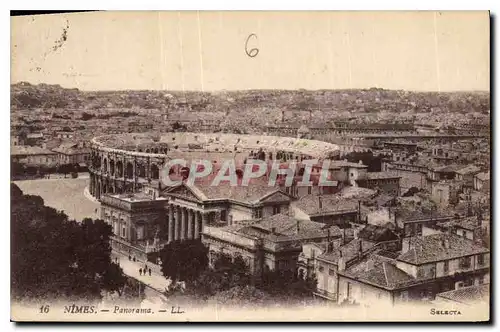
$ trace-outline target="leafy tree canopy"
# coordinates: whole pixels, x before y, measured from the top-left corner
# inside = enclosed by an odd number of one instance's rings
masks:
[[[11,184],[11,281],[13,298],[33,301],[63,297],[67,300],[100,300],[103,291],[113,292],[118,291],[124,285],[125,281],[122,270],[119,266],[111,262],[109,239],[112,227],[101,220],[84,219],[81,223],[68,219],[67,215],[50,207],[45,206],[42,198],[38,196],[25,195],[15,184]]]

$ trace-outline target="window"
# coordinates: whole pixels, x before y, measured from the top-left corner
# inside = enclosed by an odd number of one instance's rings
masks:
[[[255,217],[258,218],[262,218],[262,208],[257,208],[255,211]]]
[[[335,270],[333,269],[329,269],[328,273],[329,273],[330,276],[335,276]]]
[[[312,188],[310,185],[308,188],[308,194],[312,194]]]
[[[220,217],[221,221],[226,221],[227,217],[226,216],[226,210],[221,210],[221,214]]]
[[[281,212],[281,206],[279,205],[275,206],[273,206],[273,215],[278,214]]]
[[[324,267],[323,266],[319,266],[319,272],[323,272],[324,271]]]
[[[122,227],[122,237],[126,237],[126,228],[124,227]]]
[[[477,256],[478,264],[478,265],[482,265],[480,266],[484,265],[485,261],[484,256],[484,254],[481,254]]]
[[[460,268],[464,268],[464,269],[472,267],[471,266],[471,261],[470,257],[464,257],[460,259],[460,265],[459,263]]]
[[[448,274],[449,270],[449,261],[444,261],[443,270],[445,274]]]

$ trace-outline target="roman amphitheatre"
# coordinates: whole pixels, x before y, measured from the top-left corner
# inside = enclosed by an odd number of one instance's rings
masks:
[[[258,158],[262,160],[278,160],[284,162],[291,160],[301,161],[305,159],[316,159],[320,160],[340,156],[343,152],[352,151],[352,147],[347,148],[340,145],[310,139],[259,135],[245,135],[214,133],[209,134],[180,132],[173,132],[160,134],[147,133],[133,134],[106,135],[93,138],[91,144],[90,184],[89,189],[91,195],[98,199],[105,193],[116,193],[135,192],[146,184],[159,182],[162,168],[168,160],[180,158],[188,161],[201,159],[210,160],[215,164],[230,158],[234,159],[237,164],[243,164],[247,158]]]

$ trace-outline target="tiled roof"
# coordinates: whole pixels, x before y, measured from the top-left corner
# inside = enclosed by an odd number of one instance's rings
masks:
[[[370,198],[376,195],[376,191],[368,188],[349,186],[347,186],[342,189],[338,194],[344,198],[348,199],[349,198]]]
[[[412,276],[399,269],[393,264],[391,259],[376,255],[370,255],[369,257],[339,273],[353,279],[388,289],[393,289],[404,284],[415,280]]]
[[[321,237],[325,237],[328,235],[328,231],[323,224],[306,220],[298,220],[290,216],[283,214],[278,214],[258,221],[249,223],[242,227],[240,224],[236,231],[243,234],[253,236],[259,238],[264,238],[273,241],[279,241],[296,240]],[[330,230],[330,236],[340,236],[342,231],[337,227],[332,227]]]
[[[370,249],[374,246],[373,242],[363,240],[358,238],[359,239],[354,239],[348,243],[336,249],[335,249],[330,252],[326,252],[317,257],[319,258],[335,264],[337,264],[340,257],[340,251],[342,252],[342,256],[347,262],[352,259],[356,257],[359,253],[361,245],[361,251],[365,252]]]
[[[474,230],[481,226],[477,219],[477,215],[472,217],[462,218],[461,219],[453,220],[453,224],[457,227],[469,230]]]
[[[18,145],[16,146],[12,146],[11,149],[11,155],[54,155],[55,153],[47,149],[44,149],[40,147],[36,146],[28,146]]]
[[[365,168],[369,167],[368,166],[361,163],[357,163],[349,162],[346,160],[331,160],[328,165],[328,169],[338,169],[342,167],[361,168],[361,169]]]
[[[233,186],[227,181],[221,182],[216,186],[211,186],[212,182],[210,179],[206,179],[195,182],[194,186],[198,190],[208,199],[230,199],[247,203],[255,203],[260,199],[267,195],[279,190],[279,187],[269,187],[267,179],[261,178],[249,182],[248,186]]]
[[[432,211],[412,210],[402,209],[398,209],[398,219],[403,220],[404,223],[415,221],[435,219],[448,218],[453,218],[453,216],[448,216],[436,211],[430,212]]]
[[[470,165],[468,166],[457,170],[456,173],[463,175],[470,174],[472,174],[480,172],[480,168],[474,165]]]
[[[480,180],[485,181],[490,180],[490,171],[486,172],[483,172],[476,174],[476,177]]]
[[[425,236],[411,237],[410,248],[407,252],[402,253],[397,259],[401,261],[416,265],[418,265],[445,260],[448,260],[471,255],[490,252],[489,250],[482,246],[478,245],[471,241],[455,235],[445,234],[434,234]],[[449,248],[445,248],[443,241],[447,239],[449,242]]]
[[[367,172],[366,175],[366,179],[368,180],[387,179],[401,178],[401,176],[396,173],[398,172]],[[364,179],[360,179],[356,181],[361,181]]]
[[[308,215],[325,214],[333,214],[340,211],[346,210],[353,211],[357,211],[358,205],[358,201],[354,199],[347,199],[335,194],[330,195],[307,195],[302,197],[297,201],[295,203],[296,207],[303,211]],[[322,205],[320,209],[320,207],[320,200]]]
[[[459,165],[448,165],[446,166],[437,167],[433,169],[435,172],[439,172],[443,173],[448,172],[455,172],[462,167]]]
[[[483,285],[466,287],[437,294],[436,297],[442,298],[456,302],[466,304],[476,303],[478,302],[489,301],[490,291],[490,284],[485,284]]]

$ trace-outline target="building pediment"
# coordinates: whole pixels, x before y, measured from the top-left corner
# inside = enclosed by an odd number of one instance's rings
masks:
[[[271,193],[264,196],[259,199],[259,203],[264,203],[262,204],[270,203],[274,203],[291,202],[291,197],[284,193],[280,191],[276,191],[276,192]]]
[[[184,184],[181,185],[173,188],[172,188],[164,192],[164,195],[168,197],[169,196],[174,196],[191,201],[201,202],[203,201],[202,197],[201,197],[195,193],[192,189],[188,187]]]

